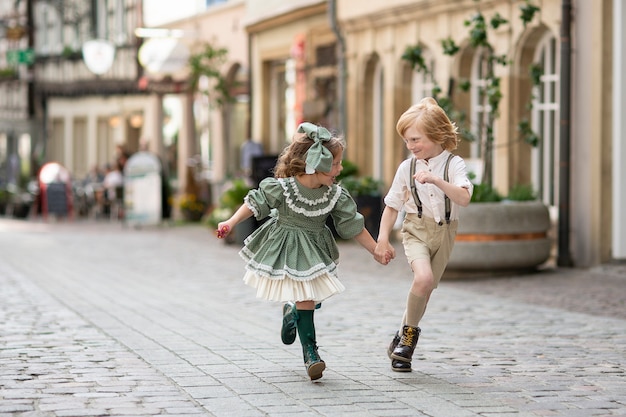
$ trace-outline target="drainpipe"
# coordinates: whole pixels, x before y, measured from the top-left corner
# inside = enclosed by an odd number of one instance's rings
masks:
[[[253,116],[253,84],[252,51],[253,35],[248,31],[247,42],[247,63],[248,79],[247,83],[248,95],[247,111],[248,115],[247,126],[247,134],[246,138],[253,138],[252,126]],[[258,135],[257,140],[262,140],[262,135]],[[266,149],[270,148],[268,146]]]
[[[570,136],[570,116],[571,84],[570,80],[571,66],[571,0],[562,0],[561,46],[561,63],[560,78],[561,82],[560,97],[560,122],[559,187],[558,241],[557,265],[563,267],[572,267],[572,261],[570,253]]]
[[[346,126],[346,93],[345,76],[346,72],[345,67],[345,41],[338,26],[336,10],[337,5],[336,0],[329,0],[328,5],[328,14],[331,28],[337,38],[338,46],[338,62],[337,67],[338,75],[337,79],[338,101],[338,131],[343,133],[344,141],[347,137]]]

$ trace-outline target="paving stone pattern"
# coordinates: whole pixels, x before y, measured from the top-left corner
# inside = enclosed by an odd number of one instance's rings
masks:
[[[77,416],[393,416],[468,417],[626,416],[626,275],[624,265],[608,265],[588,270],[555,269],[533,275],[445,280],[434,293],[424,320],[412,373],[392,373],[385,351],[402,314],[411,275],[398,245],[398,259],[386,267],[377,264],[357,243],[341,242],[340,276],[348,290],[329,300],[315,314],[320,353],[328,367],[322,379],[313,383],[306,377],[299,342],[286,347],[280,340],[281,305],[256,299],[253,290],[242,283],[243,265],[236,248],[217,240],[202,226],[168,226],[137,229],[106,222],[101,223],[20,221],[0,218],[0,416]]]

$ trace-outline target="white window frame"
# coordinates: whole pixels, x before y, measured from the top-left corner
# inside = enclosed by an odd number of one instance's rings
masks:
[[[61,53],[63,48],[63,38],[62,34],[63,30],[61,17],[57,9],[48,3],[42,2],[36,5],[37,9],[36,15],[37,17],[37,30],[38,36],[35,37],[36,47],[37,53],[41,55],[51,55]]]
[[[472,142],[470,148],[470,157],[475,159],[482,160],[483,154],[482,140],[486,137],[486,127],[489,121],[488,118],[492,110],[486,96],[481,97],[481,90],[485,89],[487,85],[487,81],[484,77],[484,65],[489,65],[485,61],[485,55],[489,52],[483,48],[479,48],[473,56],[471,74],[471,90],[471,131],[477,140]]]
[[[126,24],[126,16],[128,12],[125,4],[125,0],[116,0],[116,5],[114,13],[115,24],[114,25],[114,43],[119,46],[124,45],[127,41],[128,38]]]
[[[378,61],[374,70],[372,81],[373,100],[372,105],[373,134],[372,141],[373,151],[372,156],[373,178],[382,178],[383,164],[382,153],[383,155],[384,123],[385,110],[384,101],[384,71],[381,62]]]
[[[539,194],[544,203],[551,206],[558,206],[558,188],[554,186],[559,182],[558,162],[559,158],[559,101],[560,93],[559,66],[557,40],[551,33],[546,33],[539,43],[534,56],[533,63],[541,66],[542,72],[539,85],[533,88],[531,127],[540,138],[540,142],[531,152],[531,178],[533,187]]]
[[[417,103],[425,97],[430,97],[434,94],[432,92],[435,85],[434,81],[435,67],[435,62],[431,52],[427,49],[423,48],[421,53],[429,73],[426,73],[422,71],[413,71],[411,83],[411,99],[413,104]]]

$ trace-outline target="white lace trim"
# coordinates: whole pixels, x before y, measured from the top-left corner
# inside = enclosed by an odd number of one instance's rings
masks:
[[[281,184],[287,205],[293,211],[308,217],[315,217],[327,214],[334,208],[341,194],[341,188],[337,185],[335,193],[330,199],[329,197],[334,187],[329,187],[328,191],[320,198],[315,200],[306,199],[305,197],[301,195],[297,186],[295,178],[291,177],[286,179],[279,179],[279,183]],[[307,208],[298,206],[292,198],[292,194],[297,201],[311,206],[329,202],[327,206],[313,211]]]
[[[296,179],[292,177],[288,179],[289,184],[290,184],[294,194],[296,195],[296,200],[304,203],[308,205],[313,206],[329,201],[329,196],[332,191],[332,187],[329,187],[328,189],[321,198],[315,200],[311,200],[306,198],[300,194]]]
[[[327,274],[331,276],[337,277],[337,264],[333,261],[329,266],[322,263],[313,266],[305,271],[300,271],[284,266],[284,268],[276,269],[269,265],[259,263],[254,260],[254,253],[244,246],[241,250],[239,254],[247,263],[246,268],[249,271],[255,273],[259,276],[272,280],[282,280],[286,275],[297,281],[311,281],[323,275]]]

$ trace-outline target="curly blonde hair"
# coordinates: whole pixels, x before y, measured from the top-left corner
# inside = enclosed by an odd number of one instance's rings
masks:
[[[432,97],[425,97],[418,103],[413,105],[400,116],[396,125],[396,129],[399,135],[403,138],[407,129],[413,126],[418,125],[424,134],[432,141],[441,145],[443,149],[451,151],[457,148],[458,144],[458,129],[455,123],[450,120],[445,112]]]
[[[274,177],[279,178],[284,178],[293,177],[298,175],[305,174],[306,162],[306,153],[313,144],[315,142],[304,133],[296,133],[293,137],[291,144],[284,149],[279,156],[274,171]],[[323,146],[329,150],[335,159],[338,155],[342,155],[345,148],[345,143],[343,139],[334,134],[330,140],[323,142]]]

